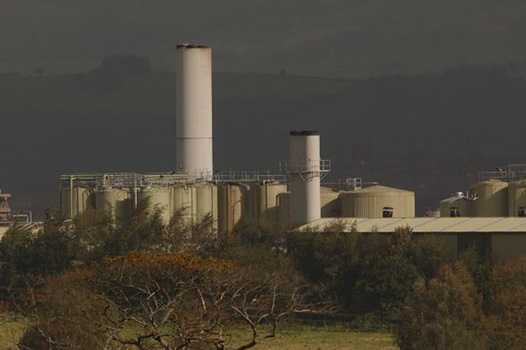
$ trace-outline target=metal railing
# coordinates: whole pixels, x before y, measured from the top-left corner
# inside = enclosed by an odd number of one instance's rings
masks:
[[[273,174],[268,171],[221,171],[214,174],[214,182],[246,182],[250,183],[257,182],[276,182],[285,183],[287,179],[286,175],[280,174]]]
[[[515,181],[522,180],[526,179],[526,164],[513,164],[503,168],[498,168],[492,171],[480,171],[478,174],[479,182],[493,179],[497,180],[508,181]]]
[[[194,178],[190,177],[185,174],[168,172],[166,173],[149,173],[145,174],[135,173],[117,173],[95,174],[75,174],[61,175],[60,179],[62,188],[81,187],[97,188],[122,187],[133,188],[153,186],[157,187],[162,186],[170,186],[176,184],[192,183],[198,181]]]
[[[74,174],[60,175],[61,188],[83,187],[96,189],[109,188],[133,188],[156,187],[168,187],[179,184],[192,184],[204,181],[209,181],[218,183],[225,182],[245,182],[249,183],[264,182],[274,182],[287,183],[287,176],[283,174],[273,174],[268,171],[220,171],[206,178],[198,177],[192,177],[182,173],[165,172],[140,174],[142,173],[108,173],[86,174]]]
[[[331,171],[331,160],[327,159],[322,159],[318,160],[291,161],[280,161],[280,171],[289,174],[315,173],[327,173]]]

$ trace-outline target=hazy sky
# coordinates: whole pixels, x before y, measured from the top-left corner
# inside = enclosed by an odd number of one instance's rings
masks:
[[[392,186],[415,190],[420,212],[473,181],[475,171],[512,162],[524,162],[522,142],[525,123],[526,79],[517,78],[516,72],[526,75],[526,0],[0,0],[0,74],[17,71],[27,76],[0,75],[0,149],[10,150],[0,157],[0,184],[13,194],[15,208],[34,210],[37,216],[47,204],[56,203],[59,174],[75,172],[138,171],[170,170],[174,163],[174,75],[162,72],[142,77],[124,77],[120,84],[108,86],[97,74],[54,76],[58,74],[94,70],[105,56],[115,54],[146,54],[156,70],[173,71],[175,43],[190,42],[212,45],[215,73],[268,73],[272,74],[217,74],[214,79],[214,148],[216,169],[274,169],[286,156],[289,129],[318,129],[323,133],[322,152],[334,162],[333,176],[360,176]],[[487,66],[496,63],[514,74],[507,76],[485,68],[446,70],[463,65]],[[391,77],[368,80],[314,79],[292,75],[347,78]],[[415,76],[397,76],[404,72]],[[275,74],[286,70],[285,76]]]
[[[135,53],[149,56],[156,69],[171,70],[174,42],[198,42],[215,46],[215,71],[276,72],[283,69],[292,74],[340,77],[362,77],[440,70],[461,64],[514,64],[520,67],[526,66],[526,1],[522,0],[0,0],[0,72],[13,71],[31,72],[42,67],[50,74],[92,69],[106,55],[117,53]]]

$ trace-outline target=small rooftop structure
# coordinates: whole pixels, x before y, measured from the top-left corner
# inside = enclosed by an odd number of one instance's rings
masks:
[[[3,194],[1,188],[0,189],[0,221],[6,221],[10,219],[11,215],[11,208],[9,202],[9,200],[11,196],[10,194]]]

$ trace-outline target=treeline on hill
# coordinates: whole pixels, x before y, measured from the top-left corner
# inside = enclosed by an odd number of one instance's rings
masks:
[[[487,259],[482,261],[475,250],[469,250],[457,262],[447,261],[441,243],[433,237],[413,237],[410,228],[400,228],[387,238],[379,234],[343,233],[340,223],[327,228],[325,233],[307,232],[281,232],[271,223],[240,223],[231,234],[215,233],[211,217],[196,224],[187,224],[177,214],[168,225],[163,225],[159,210],[148,211],[146,203],[140,203],[130,221],[117,229],[108,218],[87,212],[70,223],[64,221],[60,213],[49,209],[43,229],[35,234],[18,227],[11,229],[0,241],[0,280],[4,315],[10,315],[26,327],[18,348],[36,350],[91,349],[247,349],[258,345],[262,339],[274,336],[280,322],[341,322],[354,328],[391,327],[402,350],[425,349],[524,349],[526,345],[526,257],[502,264]],[[242,327],[250,330],[247,338],[237,339],[230,331]]]

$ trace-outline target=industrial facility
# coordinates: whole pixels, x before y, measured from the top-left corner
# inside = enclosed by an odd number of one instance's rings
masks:
[[[27,227],[32,226],[32,213],[29,211],[14,211],[10,204],[11,194],[3,193],[0,186],[0,238],[11,227],[15,224],[21,224]]]
[[[453,196],[440,202],[440,217],[526,217],[526,164],[520,164],[518,165],[510,165],[504,168],[498,168],[494,171],[483,171],[479,173],[479,182],[475,185],[466,193],[458,192]]]
[[[269,220],[284,228],[297,224],[304,224],[326,217],[415,217],[414,193],[380,186],[362,188],[360,179],[351,179],[344,190],[321,186],[321,182],[331,169],[330,160],[320,158],[320,134],[316,131],[290,131],[290,160],[280,163],[281,174],[272,174],[267,171],[216,171],[213,166],[212,49],[205,46],[184,44],[176,47],[176,148],[175,171],[143,174],[133,173],[75,174],[61,175],[61,208],[66,217],[71,219],[89,209],[110,217],[118,227],[127,221],[140,201],[148,201],[148,205],[161,211],[165,224],[176,214],[189,222],[197,222],[211,214],[218,232],[232,231],[235,225],[242,220],[258,221]]]
[[[266,220],[277,224],[282,230],[294,227],[323,231],[325,226],[338,219],[361,232],[390,232],[402,225],[408,225],[418,232],[446,233],[450,249],[456,253],[464,244],[465,233],[482,232],[489,235],[488,242],[496,242],[504,236],[491,236],[504,231],[514,234],[526,232],[526,219],[505,220],[509,217],[525,217],[526,211],[526,166],[513,166],[494,172],[480,173],[481,181],[466,194],[458,193],[440,203],[440,218],[415,218],[415,192],[381,186],[376,183],[363,187],[361,179],[351,178],[346,180],[343,186],[324,185],[322,181],[332,168],[330,160],[322,158],[320,152],[320,133],[314,130],[291,131],[289,135],[289,160],[280,163],[281,173],[273,174],[268,171],[218,171],[213,164],[212,49],[206,46],[183,44],[176,47],[176,149],[175,170],[162,173],[114,173],[62,175],[60,179],[61,210],[69,220],[88,210],[94,210],[97,214],[109,216],[117,227],[126,223],[139,203],[147,203],[150,209],[159,209],[163,221],[167,223],[176,215],[189,223],[196,223],[208,216],[212,217],[217,232],[231,232],[240,221],[260,222]],[[499,251],[500,256],[508,258],[514,253]],[[487,222],[466,217],[494,218]]]

